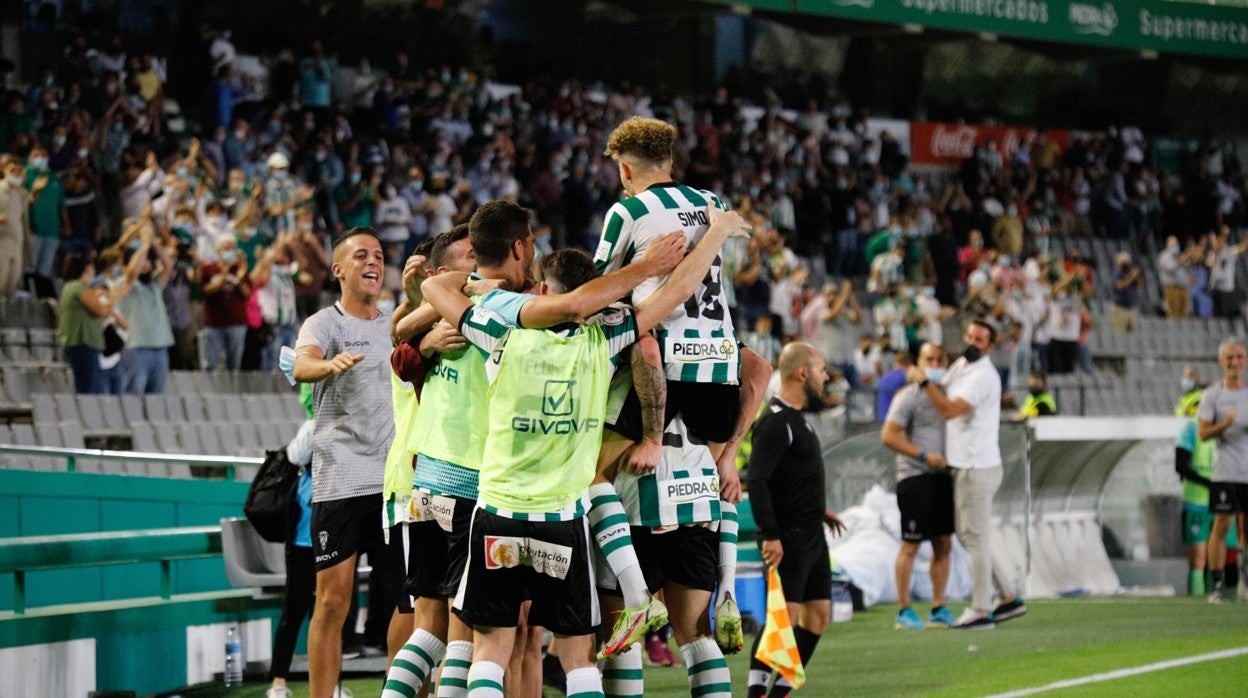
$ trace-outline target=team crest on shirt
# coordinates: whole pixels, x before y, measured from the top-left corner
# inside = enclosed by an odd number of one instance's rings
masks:
[[[513,568],[519,566],[530,566],[537,572],[559,579],[564,579],[569,571],[573,548],[529,538],[505,536],[484,536],[485,560],[486,569]]]

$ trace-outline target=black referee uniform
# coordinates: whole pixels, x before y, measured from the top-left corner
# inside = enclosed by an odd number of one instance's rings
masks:
[[[749,499],[757,526],[759,541],[779,539],[784,549],[778,569],[786,602],[792,604],[831,599],[831,576],[828,549],[824,535],[825,499],[825,480],[821,447],[817,436],[801,412],[789,406],[778,398],[773,398],[753,428],[752,450],[747,475]],[[761,640],[761,629],[751,652],[748,697],[755,698],[765,695],[787,696],[792,689],[783,678],[778,678],[770,694],[765,691],[770,668],[755,657]],[[792,619],[797,648],[803,664],[808,666],[821,636],[802,627],[797,617]]]
[[[797,603],[830,598],[831,573],[823,523],[825,511],[825,479],[821,447],[817,436],[800,411],[789,406],[777,398],[773,398],[755,425],[747,477],[750,501],[760,540],[779,539],[783,547],[783,556],[778,569],[787,603]]]

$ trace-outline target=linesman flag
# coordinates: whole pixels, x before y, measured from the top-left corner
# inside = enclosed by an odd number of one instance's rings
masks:
[[[800,689],[804,684],[806,679],[804,667],[801,660],[777,569],[771,566],[768,570],[767,585],[766,621],[755,658],[771,667],[795,689]]]

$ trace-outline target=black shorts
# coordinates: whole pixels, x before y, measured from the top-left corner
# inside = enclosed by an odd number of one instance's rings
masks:
[[[542,626],[559,635],[580,636],[592,634],[600,622],[600,612],[593,584],[587,519],[583,517],[570,521],[522,521],[499,516],[478,508],[474,514],[470,536],[467,568],[453,604],[453,611],[468,625],[487,627],[516,627],[521,605],[527,598],[532,600],[527,622],[532,626]]]
[[[953,534],[955,527],[953,483],[952,477],[939,473],[925,473],[906,478],[896,484],[896,493],[901,519],[901,539],[910,542],[919,542]]]
[[[429,505],[432,518],[410,524],[415,573],[409,576],[412,596],[422,598],[448,598],[455,595],[464,572],[468,554],[468,538],[475,501],[456,497],[435,496],[415,491],[412,496],[424,498]],[[443,527],[449,525],[449,531]]]
[[[1248,483],[1213,481],[1209,489],[1209,512],[1214,513],[1225,513],[1248,512]]]
[[[670,581],[689,588],[713,592],[717,583],[719,558],[718,549],[718,533],[703,526],[679,526],[674,530],[656,534],[653,529],[642,527],[632,527],[630,532],[649,592],[655,593]]]
[[[389,568],[393,578],[392,588],[400,590],[396,595],[396,603],[400,614],[410,614],[414,610],[412,602],[414,573],[417,568],[411,538],[410,523],[398,523],[389,529],[387,547],[389,559]]]
[[[312,540],[317,572],[336,566],[353,555],[368,552],[375,574],[379,567],[386,571],[390,557],[385,548],[382,529],[382,510],[383,500],[379,493],[312,503]]]
[[[664,420],[665,427],[680,413],[690,435],[711,443],[726,443],[731,437],[740,411],[740,386],[718,383],[704,383],[669,381],[667,385],[667,397]],[[613,424],[608,424],[607,428],[631,441],[640,441],[642,434],[641,407],[635,389],[631,389],[620,411]]]
[[[778,569],[786,602],[797,603],[831,598],[831,575],[829,555],[822,525],[790,529],[781,534],[783,553]]]

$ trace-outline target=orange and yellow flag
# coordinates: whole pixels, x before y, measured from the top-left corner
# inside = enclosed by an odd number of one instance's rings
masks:
[[[773,668],[796,689],[800,689],[804,684],[806,679],[804,667],[801,661],[778,572],[774,566],[768,569],[767,586],[766,622],[755,658]]]

